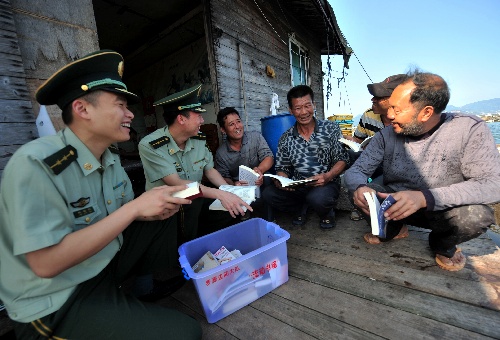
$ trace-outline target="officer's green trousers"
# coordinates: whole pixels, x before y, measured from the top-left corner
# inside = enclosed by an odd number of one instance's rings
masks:
[[[99,275],[79,285],[66,303],[56,312],[27,324],[15,322],[16,335],[18,339],[175,339],[201,339],[201,328],[196,320],[175,310],[162,307],[158,305],[143,303],[120,288],[125,279],[133,275],[140,275],[153,272],[171,266],[169,259],[172,255],[172,245],[177,245],[177,239],[172,240],[172,234],[176,238],[177,221],[175,216],[165,221],[149,222],[133,222],[124,233],[124,242],[121,249]]]

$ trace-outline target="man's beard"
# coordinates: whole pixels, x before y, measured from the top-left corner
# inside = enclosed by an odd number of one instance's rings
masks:
[[[418,114],[416,114],[412,119],[412,121],[408,123],[403,124],[399,124],[401,131],[397,134],[412,136],[417,136],[423,134],[424,130],[424,126],[423,123],[417,121],[417,118]]]

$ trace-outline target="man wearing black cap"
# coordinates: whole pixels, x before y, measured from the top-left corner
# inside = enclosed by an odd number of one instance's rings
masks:
[[[136,95],[128,91],[121,79],[123,72],[123,57],[114,51],[102,50],[83,57],[67,65],[54,74],[37,90],[36,99],[41,104],[48,105],[57,104],[63,111],[63,119],[67,126],[54,136],[42,137],[23,146],[12,157],[4,170],[0,192],[0,295],[14,324],[18,339],[50,338],[94,339],[103,338],[127,339],[172,337],[195,339],[202,335],[196,321],[181,313],[154,305],[148,305],[119,289],[122,283],[129,275],[150,273],[165,265],[166,252],[164,245],[170,227],[176,224],[175,219],[167,219],[177,212],[181,204],[189,204],[188,200],[172,197],[172,193],[184,189],[184,186],[158,188],[133,199],[132,186],[111,143],[129,140],[130,124],[134,116],[128,109],[127,104],[139,100]],[[146,222],[164,220],[160,223]]]
[[[387,117],[387,112],[389,108],[388,100],[396,86],[398,86],[403,80],[405,75],[401,74],[397,74],[386,78],[385,80],[379,83],[368,84],[367,86],[369,93],[373,96],[371,100],[372,102],[372,107],[368,109],[364,112],[352,137],[350,136],[346,137],[346,138],[354,141],[360,143],[368,137],[372,136],[377,132],[386,126],[390,125],[390,121]]]
[[[139,144],[139,152],[144,168],[146,180],[146,190],[165,185],[184,185],[194,181],[201,182],[203,175],[217,188],[200,185],[203,196],[194,200],[191,206],[181,208],[179,219],[181,232],[180,239],[184,241],[193,239],[198,236],[198,232],[206,233],[207,229],[222,228],[236,221],[232,219],[238,215],[244,215],[244,207],[252,211],[251,207],[236,195],[217,189],[220,186],[227,183],[214,166],[213,156],[207,146],[205,135],[199,132],[201,125],[204,121],[202,115],[206,111],[201,105],[200,96],[201,84],[155,101],[154,106],[162,105],[166,126],[143,138]],[[198,220],[201,212],[207,213],[209,200],[204,198],[219,199],[229,213],[212,211],[206,214],[207,219],[200,219],[204,224],[199,226]]]

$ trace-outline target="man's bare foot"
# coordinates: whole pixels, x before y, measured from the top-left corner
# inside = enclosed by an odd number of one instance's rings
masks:
[[[364,235],[364,241],[368,243],[373,245],[382,243],[382,241],[380,241],[379,237],[372,234],[372,233],[368,233]],[[407,225],[403,225],[399,233],[392,239],[400,239],[405,238],[409,236],[408,226]]]
[[[465,255],[463,255],[460,248],[457,248],[457,249],[453,257],[449,258],[442,255],[436,254],[436,259],[435,257],[436,262],[440,268],[441,268],[448,271],[458,271],[464,268],[464,267],[466,263],[466,259]]]

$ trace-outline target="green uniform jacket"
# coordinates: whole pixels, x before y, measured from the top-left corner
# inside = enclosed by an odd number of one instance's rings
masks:
[[[155,131],[142,139],[139,144],[139,152],[144,168],[146,182],[145,189],[148,190],[154,187],[165,185],[161,178],[177,173],[181,179],[201,182],[204,171],[214,168],[213,156],[206,144],[206,137],[202,134],[188,139],[184,151],[179,148],[170,133],[168,127],[164,127]]]
[[[133,199],[132,185],[120,162],[118,155],[106,150],[102,157],[102,165],[70,129],[66,128],[54,136],[49,136],[37,139],[23,146],[12,156],[3,173],[0,191],[0,299],[4,302],[10,317],[18,322],[30,322],[58,310],[68,298],[78,284],[95,276],[108,264],[120,248],[122,241],[121,235],[94,256],[52,278],[41,278],[35,275],[28,265],[24,254],[57,244],[68,234],[96,223],[129,201]]]

